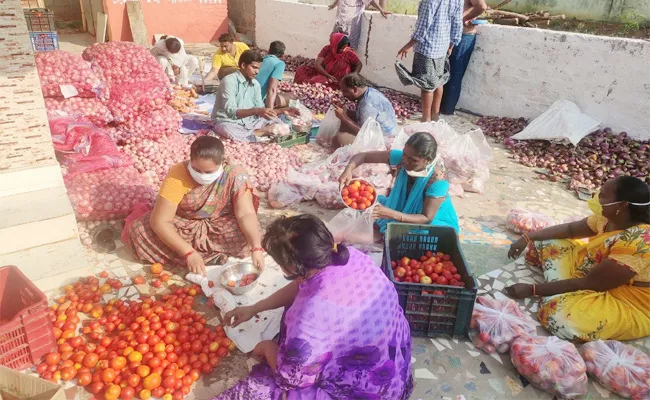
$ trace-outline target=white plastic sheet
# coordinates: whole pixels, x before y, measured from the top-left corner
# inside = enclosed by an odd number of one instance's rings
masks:
[[[511,138],[518,140],[545,140],[565,142],[567,141],[571,143],[575,146],[579,143],[581,139],[597,129],[600,124],[600,122],[581,112],[577,105],[570,101],[566,100],[561,100],[555,102],[550,108],[534,120],[522,131]]]

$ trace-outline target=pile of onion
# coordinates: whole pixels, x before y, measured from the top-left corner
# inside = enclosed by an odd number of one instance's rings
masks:
[[[77,219],[81,221],[93,221],[122,219],[129,215],[134,205],[140,202],[152,203],[156,196],[146,179],[134,167],[120,167],[64,177],[64,182]]]
[[[624,132],[616,134],[609,128],[600,129],[586,136],[575,146],[539,140],[518,141],[509,137],[522,130],[526,121],[491,117],[483,117],[477,123],[487,135],[503,141],[507,149],[512,152],[514,160],[529,167],[546,168],[548,175],[540,175],[540,178],[556,182],[567,178],[569,188],[573,190],[578,188],[595,189],[608,180],[621,175],[634,176],[650,184],[650,142],[633,140]]]
[[[81,56],[60,50],[35,53],[34,56],[43,94],[44,97],[63,98],[61,90],[61,85],[67,85],[74,86],[77,92],[79,97],[97,97],[103,100],[108,99],[109,95],[108,89],[101,72],[98,68],[93,68],[92,64],[84,60]]]
[[[159,110],[168,105],[172,98],[169,86],[165,85],[153,80],[149,80],[115,86],[111,86],[111,97],[107,104],[116,121],[123,122],[130,119],[138,118],[140,114],[147,113],[154,110]]]
[[[143,139],[159,140],[164,136],[168,136],[179,131],[182,121],[180,114],[171,106],[165,105],[160,110],[154,110],[134,115],[123,123],[121,127],[125,130]]]
[[[62,112],[74,117],[84,116],[89,121],[98,126],[102,127],[113,121],[113,117],[108,107],[97,98],[92,98],[73,97],[66,99],[45,98],[45,104],[49,118],[54,117]]]

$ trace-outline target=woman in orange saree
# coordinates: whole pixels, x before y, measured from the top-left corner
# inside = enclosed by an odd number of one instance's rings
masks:
[[[128,236],[128,241],[140,261],[147,263],[162,263],[175,266],[187,266],[191,272],[205,274],[205,263],[224,263],[227,256],[244,257],[250,253],[254,264],[262,269],[264,260],[257,212],[259,199],[249,181],[245,170],[238,166],[223,166],[224,146],[217,137],[204,136],[196,139],[191,146],[190,160],[178,164],[172,167],[162,184],[153,210],[137,216],[133,215],[128,218],[124,229]]]

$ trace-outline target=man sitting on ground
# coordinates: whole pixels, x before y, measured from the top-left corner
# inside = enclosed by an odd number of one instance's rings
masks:
[[[356,136],[367,119],[371,118],[375,120],[380,124],[382,131],[385,136],[391,135],[396,131],[397,123],[395,112],[392,103],[378,90],[368,86],[366,79],[359,74],[355,73],[351,73],[343,77],[340,84],[342,94],[348,99],[357,102],[356,111],[347,110],[335,103],[335,108],[336,116],[340,119],[341,125],[340,132],[334,137],[333,144],[334,147],[341,147],[353,143]]]
[[[256,78],[260,84],[262,93],[262,97],[267,108],[284,107],[288,106],[288,101],[294,97],[289,94],[281,94],[279,91],[279,84],[282,80],[286,65],[282,59],[286,48],[283,42],[279,41],[275,41],[270,44],[269,53],[264,59]]]
[[[238,70],[239,61],[241,54],[250,48],[243,42],[235,42],[233,36],[228,33],[224,33],[219,38],[220,47],[217,50],[213,57],[212,67],[205,79],[209,81],[218,77],[219,81],[226,76]]]
[[[162,67],[172,82],[176,82],[176,74],[178,74],[178,84],[185,86],[189,84],[189,78],[199,66],[199,61],[197,57],[186,53],[182,39],[168,35],[164,35],[156,42],[151,50],[151,53]]]
[[[211,118],[214,122],[214,130],[218,135],[240,141],[256,141],[256,136],[263,136],[275,133],[282,121],[277,116],[287,113],[295,115],[297,110],[289,108],[280,108],[275,110],[264,106],[259,82],[255,79],[263,59],[259,53],[247,49],[240,57],[237,71],[225,77],[221,82],[216,95],[216,99]]]

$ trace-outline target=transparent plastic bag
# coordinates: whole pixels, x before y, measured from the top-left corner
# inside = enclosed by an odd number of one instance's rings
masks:
[[[488,162],[491,157],[491,150],[480,128],[463,135],[458,135],[452,138],[443,140],[443,150],[442,154],[447,170],[448,178],[449,182],[459,184],[463,187],[464,191],[480,193],[484,191],[485,182],[489,179],[489,169]]]
[[[303,105],[300,101],[301,100],[290,100],[288,106],[294,108],[298,109],[300,116],[298,117],[303,123],[307,124],[311,124],[313,119],[313,115],[310,109],[309,109]]]
[[[324,146],[330,146],[331,142],[334,137],[340,130],[341,121],[336,117],[335,113],[334,108],[330,106],[318,130],[316,139],[318,143]]]
[[[275,183],[271,185],[267,195],[267,199],[270,206],[275,209],[281,209],[298,204],[302,200],[302,196],[297,188],[291,184],[280,182],[282,183]]]
[[[317,193],[323,186],[323,184],[317,176],[305,174],[298,172],[292,168],[289,168],[287,175],[287,182],[295,187],[306,202],[314,199]]]
[[[512,344],[510,353],[511,359],[517,371],[527,379],[531,384],[556,396],[570,399],[587,394],[587,387],[588,379],[586,373],[586,365],[574,344],[556,337],[541,337],[519,336]]]
[[[354,245],[370,244],[374,244],[374,232],[372,214],[373,206],[364,211],[358,211],[350,208],[346,208],[337,214],[327,225],[334,238],[335,243],[342,243]]]
[[[109,109],[103,102],[96,98],[71,97],[67,99],[44,98],[47,111],[48,117],[54,117],[62,114],[66,114],[76,118],[82,117],[96,125],[102,127],[115,120]]]
[[[328,209],[340,209],[345,207],[340,194],[339,184],[336,182],[328,182],[321,187],[316,194],[315,197],[316,202],[322,207]]]
[[[518,234],[529,233],[534,232],[556,224],[554,219],[541,213],[534,213],[520,208],[516,208],[509,211],[506,216],[506,228]]]
[[[52,98],[63,99],[62,86],[72,86],[77,93],[77,97],[95,97],[105,100],[109,98],[109,93],[107,85],[99,68],[95,68],[91,63],[86,61],[79,55],[60,50],[55,51],[39,52],[34,54],[35,61],[44,98]]]
[[[624,398],[637,399],[650,399],[650,356],[636,348],[618,341],[605,341],[599,340],[584,344],[580,350],[582,356],[586,363],[588,373],[606,387]]]
[[[529,315],[525,314],[513,299],[498,300],[487,297],[478,297],[473,310],[470,326],[469,336],[476,347],[489,354],[496,352],[504,354],[508,352],[513,341],[518,337],[523,335],[536,336],[536,324]]]

